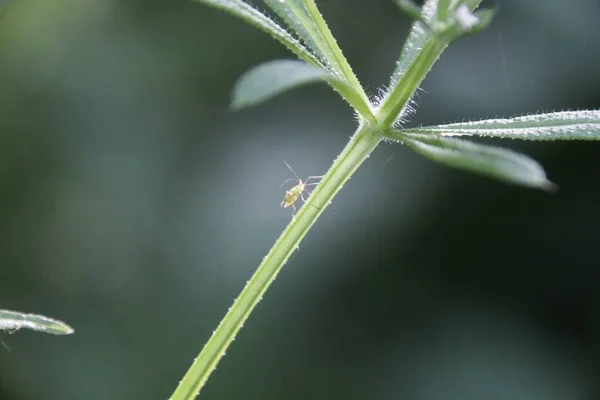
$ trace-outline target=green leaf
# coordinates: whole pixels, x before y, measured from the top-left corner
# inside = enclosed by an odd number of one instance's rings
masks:
[[[475,136],[519,139],[537,141],[566,140],[600,140],[600,110],[582,110],[530,115],[507,119],[494,119],[475,121],[409,129],[404,131],[408,133],[429,134],[448,136]]]
[[[416,19],[415,23],[413,23],[411,31],[404,45],[389,84],[390,89],[396,85],[409,66],[414,60],[429,40],[431,40],[434,34],[431,30],[424,27],[422,21],[427,21],[433,14],[436,10],[437,0],[428,0],[420,11],[416,9],[412,1],[400,0],[398,3],[408,15]],[[415,15],[417,11],[420,13]]]
[[[241,0],[195,0],[201,3],[206,4],[229,13],[264,31],[280,42],[284,45],[300,58],[313,65],[327,68],[326,64],[321,60],[294,37],[276,22]]]
[[[437,20],[440,21],[444,21],[446,18],[451,5],[451,1],[449,0],[438,0],[437,13]]]
[[[421,10],[421,20],[426,22],[415,22],[401,53],[400,58],[390,80],[387,90],[383,95],[379,96],[377,103],[377,123],[384,130],[401,121],[406,113],[408,103],[421,83],[436,61],[449,44],[463,33],[463,27],[455,20],[453,15],[449,15],[446,21],[437,21],[438,0],[427,0]],[[449,8],[453,9],[458,4],[458,0],[451,0]],[[473,11],[461,2],[462,9],[469,12]],[[473,0],[473,7],[477,6],[480,0]]]
[[[348,84],[354,87],[354,91],[359,95],[366,104],[370,102],[360,83],[327,25],[327,24],[317,7],[314,0],[301,0],[305,7],[307,12],[314,24],[316,36],[321,47],[327,49],[326,53],[328,56],[327,60],[330,64],[335,65],[340,69],[340,73]],[[369,108],[369,113],[361,115],[370,121],[375,119]]]
[[[373,111],[368,97],[347,62],[312,0],[287,0],[283,3],[279,0],[267,0],[270,6],[301,35],[308,48],[278,24],[243,1],[239,0],[196,0],[225,11],[238,17],[268,33],[287,47],[303,60],[313,66],[318,67],[319,72],[314,71],[303,73],[304,77],[295,75],[293,79],[299,79],[297,84],[281,84],[276,81],[271,90],[260,82],[265,82],[264,75],[260,74],[261,79],[253,78],[257,83],[253,83],[248,86],[258,92],[254,96],[244,89],[241,96],[235,95],[232,107],[239,108],[258,103],[265,100],[282,91],[300,84],[318,80],[326,80],[352,106],[359,116],[368,121],[374,121]],[[248,77],[241,77],[242,83]]]
[[[510,150],[479,144],[464,140],[439,136],[428,135],[408,134],[404,131],[394,131],[391,135],[394,139],[400,141],[424,156],[438,162],[460,169],[469,171],[518,185],[552,191],[556,189],[556,185],[548,180],[542,167],[534,160],[526,156]]]
[[[255,105],[268,100],[281,93],[300,86],[316,82],[324,81],[329,83],[333,86],[344,88],[348,91],[352,91],[351,87],[328,72],[320,68],[308,64],[302,61],[290,60],[277,60],[261,64],[253,68],[244,74],[238,81],[235,86],[233,94],[232,108],[237,110],[246,107]]]
[[[427,21],[423,20],[421,13],[421,8],[411,0],[396,0],[396,3],[401,10],[405,13],[412,19],[427,24]]]
[[[404,45],[389,84],[390,89],[396,85],[409,67],[417,57],[420,52],[424,49],[430,40],[435,40],[435,25],[438,23],[444,23],[447,21],[437,21],[439,7],[446,8],[446,12],[441,14],[448,16],[448,9],[454,8],[457,4],[457,0],[439,2],[439,0],[427,0],[420,10],[409,0],[397,0],[397,4],[406,12],[413,16],[417,20],[413,25],[410,33]],[[467,5],[470,10],[474,10],[479,4],[481,0],[472,0]],[[413,15],[419,10],[420,12],[417,18]],[[423,27],[426,23],[430,28]]]
[[[41,315],[24,313],[20,312],[2,309],[0,312],[0,329],[14,332],[20,329],[25,328],[41,332],[58,335],[65,335],[74,333],[74,329],[65,323],[61,321]]]
[[[321,60],[326,70],[336,77],[337,81],[329,81],[332,85],[353,107],[361,117],[369,121],[374,121],[375,117],[372,112],[369,99],[347,61],[313,0],[264,0],[301,38],[306,44]],[[337,83],[345,82],[343,86]]]
[[[297,0],[288,0],[284,1],[276,0],[263,0],[303,41],[313,53],[317,55],[324,64],[332,59],[332,57],[327,48],[322,46],[323,39],[316,28],[315,23],[311,18],[303,4]],[[339,66],[330,64],[332,68],[332,72],[339,72]]]
[[[466,5],[471,11],[475,10],[479,5],[481,2],[481,0],[460,0],[461,3]]]

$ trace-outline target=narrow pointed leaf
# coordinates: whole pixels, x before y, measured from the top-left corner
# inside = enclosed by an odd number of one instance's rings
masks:
[[[341,81],[345,82],[347,86],[353,87],[352,91],[348,92],[347,88],[335,87],[344,97],[349,93],[351,97],[346,99],[359,113],[362,117],[370,121],[374,120],[367,96],[347,61],[313,0],[265,0],[266,4],[278,14],[299,36],[310,50],[318,57],[325,69]]]
[[[416,21],[420,21],[424,23],[428,23],[423,20],[421,13],[421,8],[411,0],[397,0],[396,3],[401,9],[406,14],[412,19]]]
[[[543,168],[534,160],[526,156],[507,149],[483,145],[464,140],[439,136],[410,134],[395,132],[392,136],[424,156],[438,162],[460,169],[466,170],[517,185],[542,189],[549,191],[556,189],[555,185],[547,179]]]
[[[328,63],[335,65],[339,70],[345,81],[350,85],[354,87],[355,92],[359,94],[364,101],[368,103],[368,98],[342,51],[330,30],[326,22],[318,9],[314,0],[302,0],[308,14],[314,23],[316,35],[320,45],[323,49],[327,49]],[[371,114],[369,117],[373,117]]]
[[[407,69],[413,62],[421,51],[426,48],[427,43],[431,40],[436,40],[433,31],[424,26],[424,23],[430,24],[436,20],[438,15],[439,0],[427,0],[421,8],[419,18],[413,25],[410,33],[403,47],[390,81],[390,88],[396,85]],[[411,13],[416,12],[415,8],[410,6],[413,1],[401,0],[396,0],[401,7],[405,6],[409,8],[405,10]],[[457,0],[442,1],[442,7],[449,9],[454,8],[457,4]],[[481,0],[475,0],[466,5],[472,11],[478,6]]]
[[[433,32],[425,27],[421,21],[428,21],[436,11],[437,7],[437,0],[428,0],[420,10],[415,9],[413,1],[400,0],[398,3],[409,16],[416,19],[412,26],[411,31],[404,45],[389,84],[390,88],[396,85],[408,67],[414,60],[419,53],[425,46],[427,42],[433,38]],[[418,16],[414,14],[418,11]]]
[[[65,335],[74,333],[74,329],[65,323],[61,321],[41,315],[35,314],[30,314],[14,311],[1,309],[0,312],[0,329],[13,332],[24,328],[46,333],[58,335]]]
[[[329,82],[353,107],[360,117],[371,122],[375,120],[370,101],[368,97],[334,37],[317,7],[314,0],[291,0],[301,4],[302,12],[296,13],[307,17],[305,26],[318,48],[317,53],[322,55],[323,61],[328,71],[332,72],[339,80],[345,82],[344,86],[337,85],[332,81]]]
[[[300,58],[313,65],[325,67],[325,65],[320,59],[277,23],[248,4],[241,0],[195,0],[198,2],[211,6],[229,13],[239,18],[269,34],[284,45]]]
[[[429,134],[447,136],[475,136],[518,139],[537,141],[568,140],[600,140],[600,110],[583,110],[531,115],[507,119],[492,119],[409,129],[404,131],[408,133]]]
[[[323,69],[310,65],[302,61],[290,60],[278,60],[265,63],[253,68],[244,74],[238,81],[235,86],[233,94],[232,109],[238,109],[255,105],[268,100],[279,94],[297,87],[311,83],[325,81],[337,87],[344,88],[350,92],[353,89]]]
[[[315,22],[311,18],[302,2],[295,0],[288,0],[284,1],[276,0],[264,0],[267,5],[299,36],[308,47],[331,71],[336,73],[340,72],[338,66],[331,62],[332,57],[327,48],[322,45],[323,39],[316,28]]]
[[[401,53],[399,60],[391,78],[386,92],[378,100],[378,111],[377,119],[380,126],[388,127],[401,122],[406,113],[409,101],[429,71],[451,41],[455,40],[462,32],[460,25],[452,18],[445,21],[437,21],[437,14],[438,0],[427,0],[421,9],[421,19],[428,23],[415,22]],[[451,10],[458,4],[458,0],[451,0],[450,6]],[[481,0],[476,0],[477,4]],[[427,25],[428,29],[423,27]]]

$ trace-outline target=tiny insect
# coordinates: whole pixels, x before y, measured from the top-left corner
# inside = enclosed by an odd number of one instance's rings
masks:
[[[35,331],[58,335],[66,335],[74,333],[74,329],[65,323],[61,321],[41,315],[24,313],[15,311],[0,309],[0,330],[5,330],[13,333],[23,328],[27,328]]]
[[[324,176],[311,176],[307,177],[304,181],[298,177],[298,176],[287,162],[283,161],[286,165],[294,175],[297,179],[288,179],[282,183],[281,187],[286,183],[290,181],[295,181],[298,183],[293,187],[285,192],[284,198],[280,205],[281,207],[286,208],[292,205],[295,214],[296,210],[295,203],[299,197],[305,202],[307,202],[303,195],[304,191],[308,192],[307,187],[317,185],[321,182],[308,183],[309,180],[314,179],[320,179]]]

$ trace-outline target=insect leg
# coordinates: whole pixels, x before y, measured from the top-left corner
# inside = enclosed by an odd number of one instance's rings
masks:
[[[301,193],[300,196],[303,202],[307,203],[312,206],[315,207],[315,208],[320,210],[320,208],[309,202],[304,198],[303,193]],[[310,196],[311,192],[309,192],[306,188],[305,191],[309,193]]]
[[[301,198],[303,202],[306,202],[306,199],[304,197],[302,191],[300,194],[300,198]],[[306,188],[305,191],[307,191]],[[310,192],[309,193],[310,195]]]
[[[321,176],[310,176],[306,178],[305,183],[312,179],[321,179],[325,176],[323,175]]]

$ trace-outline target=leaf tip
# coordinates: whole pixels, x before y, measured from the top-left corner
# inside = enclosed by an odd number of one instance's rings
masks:
[[[236,99],[235,99],[230,103],[229,108],[229,110],[233,112],[236,112],[247,106],[247,105],[242,102],[241,102]]]
[[[540,186],[541,189],[547,192],[552,193],[557,193],[559,189],[559,186],[553,182],[548,180],[545,180]]]

